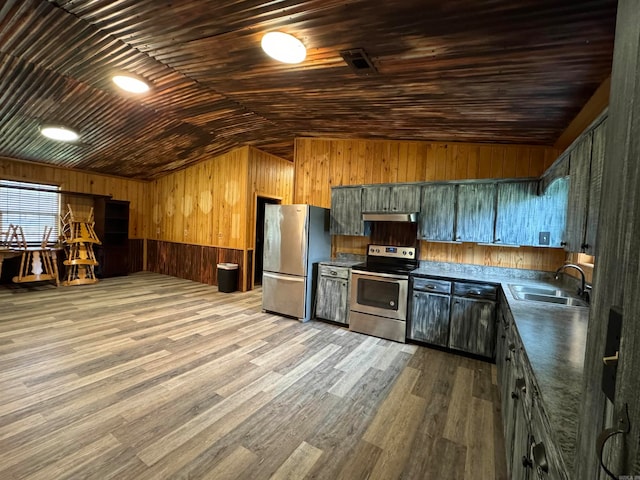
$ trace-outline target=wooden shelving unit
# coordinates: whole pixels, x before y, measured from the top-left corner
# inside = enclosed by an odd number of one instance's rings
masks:
[[[97,198],[95,204],[95,229],[98,236],[102,240],[102,245],[96,249],[96,256],[100,266],[97,271],[98,277],[107,277],[128,275],[129,265],[129,202],[104,198]]]

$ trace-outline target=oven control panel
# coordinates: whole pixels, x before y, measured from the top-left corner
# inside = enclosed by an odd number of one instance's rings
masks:
[[[369,245],[368,250],[368,256],[387,257],[396,258],[415,259],[416,249],[413,247],[389,246],[377,245]]]

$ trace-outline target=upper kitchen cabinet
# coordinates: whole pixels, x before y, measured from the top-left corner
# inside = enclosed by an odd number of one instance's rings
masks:
[[[393,212],[418,212],[420,205],[420,185],[375,185],[362,188],[362,213],[368,213]]]
[[[553,247],[563,247],[565,242],[565,236],[569,187],[569,177],[556,178],[557,179],[550,184],[544,194],[536,198],[536,219],[534,232],[537,232],[538,238],[533,239],[538,241],[532,245],[536,246],[541,246],[545,243],[540,241],[548,236],[548,246]]]
[[[425,184],[422,189],[419,222],[419,238],[423,240],[434,241],[455,241],[455,213],[457,186],[453,184]]]
[[[581,136],[577,141],[570,154],[570,181],[569,198],[567,210],[566,243],[565,249],[571,252],[582,252],[593,255],[595,251],[596,233],[599,211],[600,196],[606,134],[606,120],[602,122]]]
[[[599,215],[603,169],[604,163],[606,136],[606,121],[601,123],[593,130],[591,161],[589,188],[589,202],[587,212],[587,218],[585,228],[585,253],[595,255],[596,239],[596,234]]]
[[[362,187],[334,187],[331,191],[331,220],[330,231],[331,235],[340,235],[361,236],[365,236],[365,226],[361,216],[362,204]]]
[[[558,178],[550,185],[544,195],[537,195],[538,181],[515,182],[497,184],[497,206],[495,240],[496,244],[527,246],[538,246],[561,247],[564,240],[568,190],[568,182],[566,178]]]
[[[571,252],[582,252],[586,247],[584,240],[584,235],[586,227],[586,219],[588,206],[589,186],[589,172],[591,159],[592,139],[592,133],[590,132],[582,136],[570,155],[570,184],[569,201],[567,212],[566,249]]]
[[[488,184],[479,183],[475,184],[460,184],[458,187],[458,202],[456,224],[456,235],[455,240],[465,242],[492,243],[494,239],[494,231],[496,188],[496,184]]]
[[[528,181],[513,183],[503,183],[497,185],[497,204],[495,238],[494,242],[498,244],[513,245],[537,245],[539,240],[536,226],[537,214],[536,208],[537,192],[537,181]]]

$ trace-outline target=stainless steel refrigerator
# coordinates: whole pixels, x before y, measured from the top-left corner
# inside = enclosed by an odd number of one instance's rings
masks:
[[[297,318],[303,322],[311,318],[314,294],[314,264],[330,258],[331,252],[331,240],[329,230],[329,210],[304,204],[292,205],[265,205],[263,270],[262,289],[263,297],[262,304],[263,310]]]

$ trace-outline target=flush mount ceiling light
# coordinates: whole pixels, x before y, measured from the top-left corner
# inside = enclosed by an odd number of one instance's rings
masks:
[[[302,62],[306,56],[306,49],[302,42],[291,35],[281,32],[269,32],[263,36],[261,43],[262,49],[271,57],[281,62],[293,64]]]
[[[148,84],[139,78],[133,75],[127,74],[118,74],[113,76],[112,75],[112,80],[118,87],[127,92],[136,94],[140,94],[148,92],[150,88]]]
[[[80,134],[70,129],[62,126],[56,125],[42,125],[40,129],[41,134],[51,139],[59,141],[72,142],[78,140]]]

